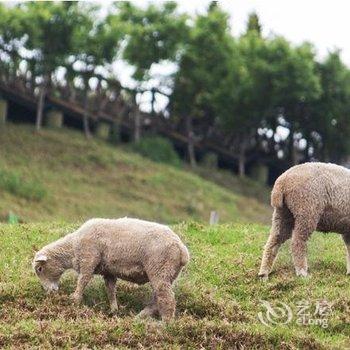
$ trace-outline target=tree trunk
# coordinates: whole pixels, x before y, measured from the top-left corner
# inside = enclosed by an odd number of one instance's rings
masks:
[[[244,138],[239,145],[238,164],[238,171],[239,177],[243,178],[245,176],[246,172],[246,141]]]
[[[240,153],[239,155],[238,162],[238,169],[239,177],[243,178],[245,175],[246,170],[245,169],[245,155]]]
[[[138,144],[141,138],[141,114],[137,106],[136,109],[134,119],[134,142]]]
[[[305,149],[304,150],[304,157],[303,161],[306,162],[310,161],[309,160],[309,146],[308,137],[305,137],[306,145]]]
[[[292,166],[296,165],[298,161],[297,158],[297,151],[295,147],[294,146],[294,127],[291,123],[290,128],[289,140],[288,149],[290,165]]]
[[[35,79],[35,73],[34,69],[35,68],[31,69],[30,74],[30,89],[32,94],[34,95],[35,87],[36,84]]]
[[[155,91],[154,87],[151,91],[152,96],[151,99],[151,113],[154,118],[155,112]]]
[[[39,98],[36,115],[36,131],[40,131],[41,127],[42,127],[43,117],[44,107],[47,90],[47,81],[45,77],[44,80],[44,81],[42,86],[40,90]]]
[[[331,161],[330,153],[328,149],[325,147],[324,146],[323,157],[323,162],[327,162],[327,163]]]
[[[89,139],[92,137],[90,130],[89,124],[88,107],[88,93],[86,90],[84,101],[84,106],[83,123],[84,133],[86,138]]]
[[[298,155],[297,150],[294,146],[294,144],[291,150],[291,165],[293,166],[298,164]]]
[[[186,118],[186,122],[187,140],[188,140],[187,147],[189,161],[192,168],[196,167],[195,149],[194,144],[194,134],[192,128],[192,118],[189,114]]]

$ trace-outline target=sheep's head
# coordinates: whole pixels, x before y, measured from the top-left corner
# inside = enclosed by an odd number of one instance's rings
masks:
[[[59,287],[59,280],[63,272],[62,268],[57,263],[56,259],[53,258],[44,253],[38,252],[35,256],[32,264],[36,274],[39,278],[43,287],[48,293],[57,291]]]

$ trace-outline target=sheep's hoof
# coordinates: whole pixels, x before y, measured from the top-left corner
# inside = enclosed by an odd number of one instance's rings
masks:
[[[109,314],[112,315],[116,315],[118,312],[118,306],[111,306],[110,309]]]
[[[258,276],[262,281],[267,281],[268,279],[268,273],[259,273]]]
[[[162,317],[161,315],[161,321],[163,324],[167,324],[173,321],[174,320],[174,316],[167,315],[163,315]]]
[[[142,311],[137,314],[136,317],[136,318],[140,319],[144,319],[149,318],[152,316],[148,313],[146,311],[145,313],[143,309]]]
[[[149,319],[154,317],[155,315],[156,317],[156,312],[154,312],[154,311],[147,308],[144,309],[136,315],[137,318],[142,319]]]
[[[308,277],[308,273],[307,270],[303,269],[298,269],[297,271],[296,269],[296,274],[298,277],[302,277],[304,278]]]
[[[82,298],[79,296],[78,296],[74,293],[70,295],[70,298],[72,302],[76,304],[80,304],[82,302]]]

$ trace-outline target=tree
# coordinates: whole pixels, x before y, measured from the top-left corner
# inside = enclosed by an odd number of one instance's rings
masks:
[[[341,162],[350,150],[350,125],[349,121],[350,109],[350,71],[341,60],[339,51],[335,51],[330,53],[324,61],[318,64],[318,69],[320,76],[322,92],[319,98],[314,104],[314,108],[312,109],[314,125],[314,131],[322,138],[319,140],[314,140],[314,147],[316,152],[319,145],[321,152],[318,156],[325,161]]]
[[[26,40],[26,38],[23,32],[23,25],[25,18],[25,13],[17,7],[9,7],[3,4],[0,4],[0,69],[7,75],[7,79],[9,79],[16,76],[20,61],[23,59],[19,52]]]
[[[222,133],[227,135],[229,140],[228,147],[237,155],[238,165],[238,172],[240,176],[244,176],[246,172],[246,168],[247,152],[256,146],[255,136],[258,128],[262,126],[262,122],[271,108],[271,100],[269,92],[270,88],[270,82],[269,77],[270,67],[267,57],[267,43],[256,30],[249,31],[234,44],[235,54],[231,56],[228,62],[228,74],[220,81],[215,103],[216,108],[215,112],[220,121]]]
[[[225,63],[229,60],[233,53],[232,48],[232,38],[228,21],[228,15],[219,8],[215,3],[211,3],[207,13],[197,17],[190,31],[188,39],[180,59],[178,71],[174,76],[174,85],[173,92],[170,98],[170,110],[174,117],[178,117],[186,131],[188,145],[187,149],[190,162],[193,167],[196,163],[194,151],[194,142],[196,137],[195,133],[194,124],[198,125],[200,121],[204,122],[201,133],[201,137],[205,138],[211,126],[215,123],[214,100],[218,84],[228,75],[228,69]]]
[[[116,5],[117,10],[115,14],[110,15],[107,20],[110,24],[115,26],[127,34],[125,38],[125,48],[121,57],[135,68],[133,77],[136,81],[136,94],[132,97],[136,105],[136,96],[140,91],[145,92],[151,92],[152,113],[154,116],[154,110],[155,94],[161,92],[161,87],[152,86],[150,71],[154,64],[166,62],[175,62],[188,35],[188,28],[186,22],[188,16],[177,13],[176,9],[177,7],[176,2],[165,2],[160,5],[156,5],[152,4],[144,9],[137,7],[130,2],[118,2]],[[141,133],[141,116],[140,111],[135,109],[134,118],[134,129],[135,140],[138,140]]]
[[[36,69],[41,81],[40,88],[36,119],[36,128],[39,132],[42,124],[44,104],[47,92],[50,85],[53,72],[60,66],[62,66],[72,52],[73,44],[74,30],[79,27],[80,23],[81,13],[78,7],[78,3],[62,2],[26,2],[17,6],[17,11],[23,11],[22,20],[21,34],[27,38],[23,46],[31,52],[32,56],[36,63]]]
[[[274,112],[270,114],[269,126],[273,128],[277,125],[281,125],[289,129],[288,142],[288,148],[283,152],[287,155],[290,166],[298,162],[297,156],[298,146],[298,142],[305,131],[312,116],[310,114],[310,108],[313,103],[320,96],[321,90],[319,75],[317,73],[314,48],[310,44],[305,43],[297,47],[292,47],[289,42],[279,36],[269,42],[268,59],[271,69],[271,86],[270,93],[272,97],[271,105],[273,106]]]
[[[80,7],[80,23],[74,31],[72,38],[72,54],[74,57],[74,61],[79,67],[76,71],[71,69],[72,63],[68,62],[67,70],[71,75],[81,77],[84,85],[84,109],[83,124],[85,136],[90,139],[91,135],[89,124],[89,90],[90,92],[89,82],[92,77],[97,77],[98,81],[97,87],[101,85],[102,75],[96,74],[99,69],[108,74],[110,67],[118,53],[120,42],[123,38],[124,34],[117,25],[116,21],[111,22],[109,17],[96,20],[99,7],[88,5]]]
[[[261,36],[262,27],[261,26],[259,18],[256,12],[253,12],[249,14],[248,20],[246,33],[255,32],[260,36]]]
[[[122,23],[123,29],[127,35],[126,45],[123,54],[123,58],[129,63],[135,67],[134,78],[139,82],[145,81],[149,78],[148,74],[152,65],[164,61],[174,61],[185,40],[188,36],[187,15],[182,15],[177,12],[177,3],[171,1],[156,5],[152,4],[144,9],[137,7],[130,2],[121,2],[117,3],[117,13],[109,17],[109,23]]]

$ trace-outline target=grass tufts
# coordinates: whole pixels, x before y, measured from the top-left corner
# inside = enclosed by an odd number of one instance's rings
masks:
[[[46,197],[47,194],[46,190],[39,182],[31,180],[24,180],[18,173],[11,171],[7,171],[0,168],[0,188],[14,195],[28,200],[35,201],[39,201]]]
[[[257,278],[261,252],[268,233],[268,227],[257,225],[219,225],[214,228],[192,222],[175,226],[174,230],[178,233],[189,248],[191,261],[174,284],[177,303],[177,315],[174,321],[166,325],[155,319],[141,321],[134,317],[143,308],[151,296],[151,288],[147,285],[140,286],[122,281],[117,282],[118,315],[111,316],[102,278],[97,276],[85,289],[83,305],[73,305],[69,297],[76,285],[76,274],[68,272],[64,275],[59,294],[46,296],[31,268],[31,261],[35,251],[44,245],[74,230],[78,225],[52,223],[48,224],[0,225],[0,235],[2,254],[0,264],[0,348],[72,348],[209,349],[348,349],[350,336],[349,321],[350,300],[349,296],[350,280],[346,273],[342,239],[335,234],[323,235],[315,233],[309,243],[309,261],[311,276],[306,280],[295,278],[288,246],[282,246],[273,274],[265,284]],[[286,325],[277,323],[267,327],[258,320],[257,313],[264,311],[260,299],[274,303],[280,301],[291,306],[296,313],[295,306],[298,301],[307,300],[314,304],[316,300],[325,299],[333,303],[333,311],[328,317],[328,329],[317,325],[303,326],[294,321]],[[332,261],[332,264],[319,264],[323,261]]]

